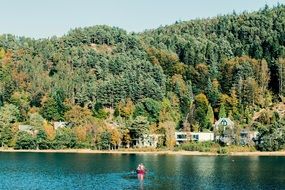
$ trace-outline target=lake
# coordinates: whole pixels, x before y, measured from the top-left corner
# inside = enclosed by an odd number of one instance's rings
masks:
[[[285,189],[285,157],[267,157],[253,156],[249,157],[243,156],[189,156],[177,155],[123,154],[87,154],[65,153],[0,153],[0,189],[85,189],[106,189],[104,190],[116,189],[216,189]],[[138,181],[137,176],[131,173],[141,161],[150,170],[145,177],[144,181]]]

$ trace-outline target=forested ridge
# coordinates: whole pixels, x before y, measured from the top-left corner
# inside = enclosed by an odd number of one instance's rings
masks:
[[[131,143],[132,138],[141,137],[145,134],[165,134],[158,146],[172,148],[175,144],[173,137],[175,130],[194,131],[213,131],[213,122],[222,117],[230,117],[239,129],[248,128],[260,131],[260,141],[265,142],[259,149],[264,150],[278,150],[284,146],[285,132],[282,110],[275,109],[277,105],[283,104],[285,91],[285,5],[279,5],[273,8],[266,7],[257,12],[227,15],[181,22],[140,33],[128,33],[122,29],[106,25],[73,29],[63,36],[46,39],[34,39],[10,35],[0,35],[0,140],[3,147],[28,148],[97,148],[104,149],[112,147],[125,146]],[[56,121],[71,122],[73,127],[55,130],[51,124]],[[18,131],[18,124],[32,125],[37,130],[37,134]]]

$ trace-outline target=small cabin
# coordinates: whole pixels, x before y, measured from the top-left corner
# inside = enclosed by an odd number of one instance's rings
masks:
[[[19,132],[25,132],[30,134],[35,135],[38,133],[38,130],[35,130],[34,126],[28,125],[19,125],[18,128]]]
[[[59,121],[61,122],[54,122],[53,125],[55,130],[60,129],[58,128],[62,128],[71,127],[71,123],[69,122],[63,122]]]

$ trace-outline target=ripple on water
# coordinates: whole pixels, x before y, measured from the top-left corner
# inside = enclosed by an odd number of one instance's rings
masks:
[[[163,155],[133,155],[79,154],[69,154],[9,153],[0,153],[0,189],[23,190],[45,189],[49,190],[60,189],[82,189],[86,190],[93,189],[113,190],[114,189],[153,189],[157,190],[161,189],[165,190],[170,189],[262,189],[285,189],[284,183],[285,169],[285,157],[235,157],[235,162],[232,162],[232,157],[222,157],[178,156],[173,155],[169,156]],[[136,174],[128,171],[135,169],[138,163],[144,163],[150,170],[143,181],[139,181]]]
[[[26,189],[48,189],[46,190],[53,189],[51,190],[58,189],[104,189],[108,190],[127,189],[141,189],[142,185],[145,188],[150,187],[153,176],[149,175],[143,182],[138,180],[136,175],[125,172],[126,173],[119,173],[93,174],[85,174],[83,175],[79,174],[59,175],[53,176],[44,174],[44,173],[40,175],[36,174],[36,175],[29,173],[9,173],[11,174],[6,176],[0,175],[1,182],[0,189]]]

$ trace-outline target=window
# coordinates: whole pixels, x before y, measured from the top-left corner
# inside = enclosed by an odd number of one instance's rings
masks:
[[[228,125],[226,120],[223,119],[221,122],[221,123],[223,126],[227,126]]]
[[[198,141],[199,139],[199,135],[197,134],[195,135],[193,135],[192,138],[193,140]]]
[[[186,139],[188,137],[186,135],[182,134],[178,135],[177,134],[177,139]]]

